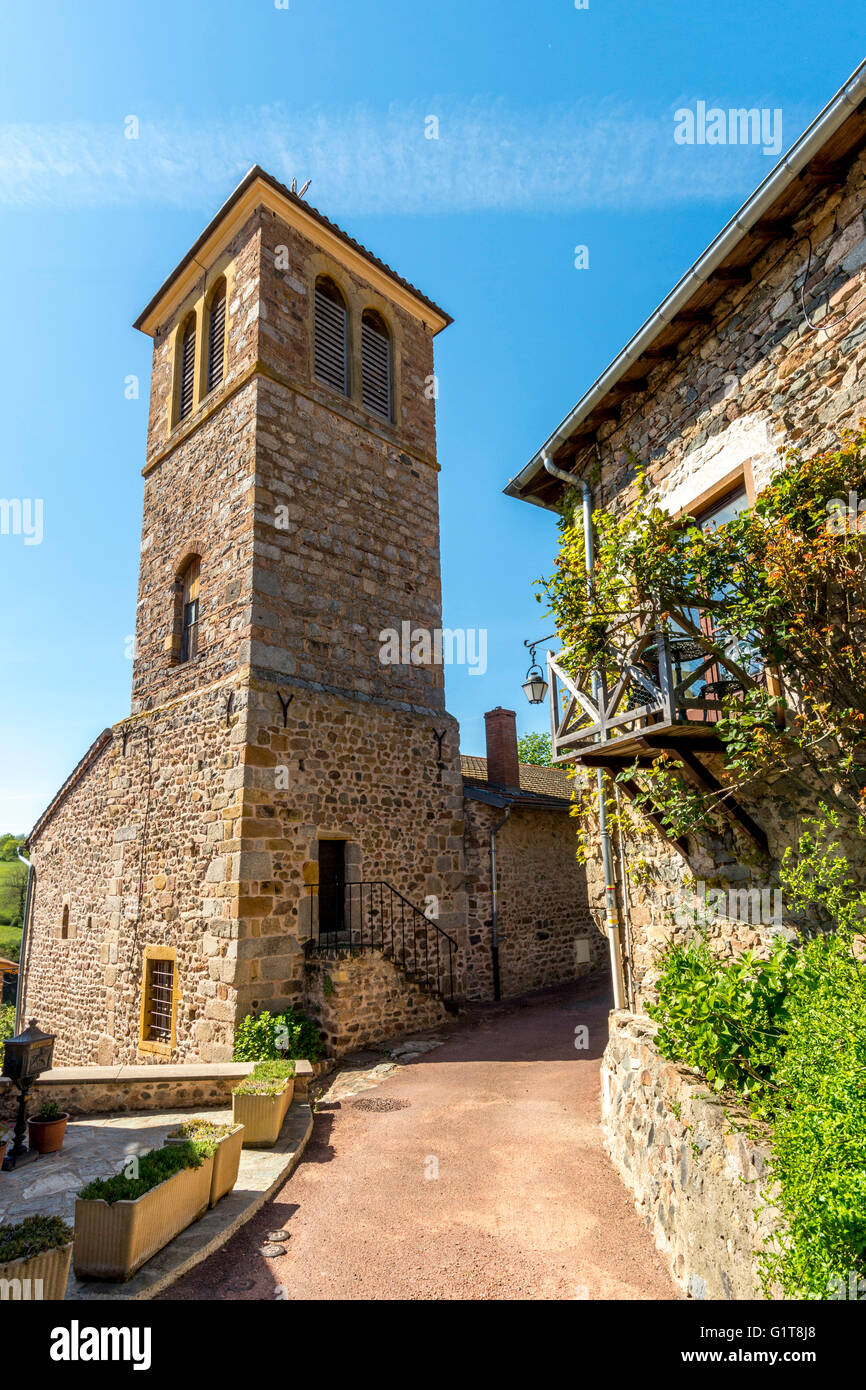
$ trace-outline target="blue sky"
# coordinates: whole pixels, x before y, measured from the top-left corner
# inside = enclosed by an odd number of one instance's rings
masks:
[[[785,149],[863,57],[861,4],[731,0],[722,6],[595,0],[579,11],[572,0],[374,0],[200,0],[149,0],[146,5],[48,0],[24,7],[5,0],[0,68],[0,250],[5,271],[1,378],[4,394],[0,498],[43,499],[43,543],[1,534],[0,830],[27,830],[98,731],[128,713],[131,665],[125,651],[134,622],[150,342],[130,328],[133,319],[248,167],[258,161],[280,178],[313,179],[307,198],[455,315],[438,342],[442,549],[446,626],[488,629],[488,672],[447,671],[448,706],[461,723],[464,752],[483,752],[483,711],[501,703],[518,709],[520,731],[545,727],[545,711],[529,708],[519,688],[527,662],[521,639],[549,631],[532,589],[556,550],[554,517],[501,496],[503,488],[772,165],[759,147],[682,147],[673,142],[674,110],[703,99],[712,105],[782,108]],[[143,383],[139,400],[125,399],[123,382],[132,373]],[[132,114],[141,122],[138,141],[124,139],[124,120]],[[439,141],[423,138],[428,115],[439,116]],[[576,245],[589,247],[589,269],[574,269]]]

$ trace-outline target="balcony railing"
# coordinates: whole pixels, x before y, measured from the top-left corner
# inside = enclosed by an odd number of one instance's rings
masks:
[[[704,741],[723,712],[725,697],[754,687],[762,676],[750,654],[742,654],[733,642],[720,633],[706,634],[689,611],[675,610],[664,613],[646,609],[623,615],[615,633],[611,632],[604,670],[572,670],[568,650],[547,656],[553,753],[555,762],[564,763],[605,756],[624,757],[636,748],[655,745],[668,734],[684,745]]]

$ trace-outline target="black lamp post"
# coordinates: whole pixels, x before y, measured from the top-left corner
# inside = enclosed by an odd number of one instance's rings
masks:
[[[522,687],[530,704],[537,704],[543,703],[547,692],[548,685],[543,672],[536,659],[536,646],[543,641],[551,640],[557,634],[551,634],[544,638],[525,640],[523,645],[528,648],[530,652],[531,663]]]
[[[36,1157],[36,1153],[30,1154],[24,1142],[27,1120],[27,1101],[30,1088],[42,1071],[50,1069],[53,1055],[55,1036],[44,1033],[38,1026],[35,1019],[31,1019],[26,1030],[5,1042],[2,1074],[13,1081],[19,1093],[18,1107],[14,1135],[14,1145],[4,1160],[3,1169],[12,1170],[19,1159]]]

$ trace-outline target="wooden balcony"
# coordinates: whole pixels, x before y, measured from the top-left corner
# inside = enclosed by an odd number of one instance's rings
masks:
[[[663,613],[648,609],[622,615],[610,632],[605,671],[569,670],[568,650],[547,656],[553,760],[555,764],[574,763],[618,772],[637,763],[649,764],[663,751],[674,751],[689,778],[705,791],[719,791],[720,785],[697,755],[720,751],[723,747],[716,730],[726,696],[758,686],[764,674],[746,667],[727,638],[703,632],[690,611],[674,610]],[[728,795],[723,806],[766,850],[766,836],[747,813]],[[638,790],[632,782],[619,783],[630,796]]]

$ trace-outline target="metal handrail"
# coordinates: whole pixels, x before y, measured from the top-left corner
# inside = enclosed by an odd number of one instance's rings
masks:
[[[311,949],[317,953],[378,950],[432,992],[447,1000],[455,998],[457,941],[387,881],[379,879],[354,882],[335,881],[331,888],[333,899],[323,898],[321,891],[325,884],[309,885],[307,891],[310,907]],[[322,920],[323,900],[326,904],[327,918]]]

